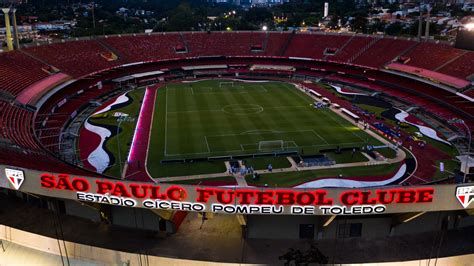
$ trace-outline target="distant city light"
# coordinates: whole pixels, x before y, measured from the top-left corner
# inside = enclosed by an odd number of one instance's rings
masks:
[[[267,31],[268,29],[268,27],[266,25],[262,27],[263,32],[264,31]]]

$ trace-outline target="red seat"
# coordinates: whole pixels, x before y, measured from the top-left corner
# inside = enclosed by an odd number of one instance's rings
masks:
[[[41,69],[48,66],[20,52],[15,51],[11,52],[0,53],[0,90],[3,90],[15,96],[19,94],[22,90],[36,82],[48,76],[48,73],[47,73]]]
[[[40,46],[36,46],[25,49],[28,52],[44,60],[64,72],[76,77],[80,77],[84,75],[110,68],[118,65],[122,62],[120,59],[116,61],[109,61],[101,55],[112,52],[101,46],[96,40],[79,40]]]

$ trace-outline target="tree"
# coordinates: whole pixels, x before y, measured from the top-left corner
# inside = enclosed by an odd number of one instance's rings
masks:
[[[379,32],[383,32],[385,31],[386,23],[382,21],[379,19],[374,19],[370,25],[368,26],[367,33],[373,34]]]
[[[207,22],[207,18],[197,15],[193,11],[193,10],[189,4],[184,2],[180,4],[177,8],[171,11],[169,16],[168,23],[165,30],[172,31],[194,30],[198,23],[203,22]]]
[[[352,20],[350,26],[351,26],[351,30],[355,32],[361,32],[366,33],[367,31],[367,26],[368,22],[367,18],[360,15],[359,15]]]
[[[403,28],[402,24],[400,22],[396,22],[387,26],[386,30],[386,34],[394,36],[398,36],[398,35],[402,34]]]

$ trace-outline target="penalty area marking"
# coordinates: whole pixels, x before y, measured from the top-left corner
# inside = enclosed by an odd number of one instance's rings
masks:
[[[251,146],[258,147],[258,143],[247,143],[245,144],[239,144],[240,148],[241,149],[227,150],[213,151],[207,152],[203,152],[181,153],[167,154],[164,156],[170,157],[174,157],[178,156],[180,157],[192,155],[203,155],[216,154],[224,156],[229,156],[233,155],[228,153],[237,152],[247,152],[258,151],[258,148],[254,149],[245,149],[245,146]],[[363,142],[349,142],[345,143],[329,144],[304,145],[297,145],[296,142],[292,141],[285,141],[285,143],[293,143],[294,145],[295,146],[290,148],[295,148],[318,147],[327,147],[333,145],[341,145],[339,146],[348,145],[360,145],[365,143]],[[248,153],[243,153],[246,154]]]
[[[240,135],[254,134],[269,133],[284,133],[284,131],[268,130],[251,130],[247,131],[244,132],[238,134]]]

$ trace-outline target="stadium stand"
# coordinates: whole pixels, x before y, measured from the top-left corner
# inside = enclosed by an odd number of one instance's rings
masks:
[[[263,53],[266,45],[267,44],[268,36],[266,33],[262,32],[251,32],[250,35],[250,44],[253,51],[258,50],[259,47]]]
[[[389,62],[394,59],[401,54],[412,47],[412,46],[417,43],[405,40],[400,40],[389,38],[384,38],[379,40],[367,50],[359,55],[353,62],[354,63],[360,65],[378,68]]]
[[[287,56],[300,57],[304,57],[318,59],[323,59],[325,50],[328,48],[333,48],[338,49],[344,45],[351,37],[347,35],[334,35],[304,34],[296,34],[293,38],[288,47],[285,54]]]
[[[344,62],[348,62],[353,56],[361,51],[365,48],[369,46],[374,39],[373,37],[360,37],[356,36],[352,38],[351,38],[349,42],[333,56],[330,57],[329,60]]]
[[[20,52],[7,52],[3,53],[0,53],[0,90],[3,90],[14,96],[18,95],[23,89],[44,78],[48,77],[48,73],[42,69],[47,67],[46,65]],[[29,73],[26,76],[25,73]]]
[[[196,32],[192,33],[182,33],[188,45],[190,56],[204,56],[227,55],[251,55],[251,44],[252,32],[244,32],[240,33],[234,32],[227,33],[219,32],[206,33],[206,32]]]
[[[472,98],[474,98],[474,89],[470,89],[468,90],[463,92],[463,94]]]
[[[183,66],[227,64],[241,67],[219,70],[230,75],[238,72],[248,74],[251,65],[293,66],[298,74],[318,75],[331,80],[369,88],[413,104],[444,119],[449,119],[460,115],[472,116],[472,103],[451,92],[420,82],[380,71],[332,63],[265,58],[258,56],[289,56],[314,58],[378,68],[402,56],[407,60],[407,65],[428,69],[464,79],[474,73],[474,52],[461,51],[444,44],[422,43],[405,40],[347,35],[259,32],[192,32],[143,35],[128,35],[103,37],[99,40],[80,40],[26,48],[24,52],[14,52],[0,53],[0,89],[14,97],[19,95],[32,85],[45,80],[54,72],[53,66],[61,70],[62,74],[77,77],[84,77],[51,96],[35,114],[15,103],[0,100],[0,163],[18,159],[18,164],[46,170],[54,167],[79,172],[83,171],[65,164],[49,155],[45,157],[43,148],[56,153],[62,128],[73,113],[93,99],[110,92],[113,88],[109,85],[104,85],[104,89],[99,90],[93,85],[102,80],[109,80],[131,73],[141,73],[161,69],[179,69]],[[156,61],[164,59],[182,59],[152,64],[120,66],[128,63]],[[237,58],[218,58],[184,59],[188,57],[212,56],[214,55],[242,56]],[[324,55],[326,49],[335,49],[335,55]],[[473,89],[462,92],[467,96],[474,97]],[[276,73],[267,70],[257,71],[263,75]],[[101,75],[96,73],[114,67],[114,71],[106,72]],[[334,102],[342,105],[343,101],[333,96]],[[168,73],[162,77],[171,78],[178,77]],[[252,47],[261,47],[262,51],[252,51]],[[474,129],[472,119],[467,121],[470,127]],[[67,98],[64,104],[59,103]]]
[[[16,102],[17,101],[23,104],[34,104],[36,100],[46,93],[47,91],[64,82],[70,79],[70,76],[63,73],[57,73],[49,76],[29,86],[21,91],[16,98]]]
[[[434,70],[446,63],[448,61],[459,56],[464,53],[464,51],[456,49],[451,46],[444,44],[428,43],[424,42],[416,45],[415,47],[402,56],[409,59],[408,65],[431,70]]]
[[[447,120],[459,116],[455,111],[456,106],[450,105],[443,105],[435,104],[429,99],[425,96],[418,94],[416,90],[402,90],[388,86],[391,84],[387,82],[381,83],[375,80],[363,80],[345,77],[336,74],[325,77],[329,80],[341,82],[347,84],[354,86],[359,86],[363,87],[368,88],[374,91],[382,92],[390,96],[406,102],[410,104],[415,105],[439,117]],[[470,128],[474,129],[474,123],[469,120],[468,124]],[[450,97],[453,95],[449,95]]]
[[[439,69],[436,71],[446,74],[465,79],[474,74],[474,52],[471,51],[466,53]]]
[[[35,122],[36,124],[36,129],[37,137],[44,147],[51,151],[56,152],[58,151],[58,143],[62,128],[74,111],[78,110],[86,103],[99,96],[107,92],[110,87],[109,86],[105,86],[100,90],[94,87],[83,89],[83,93],[77,95],[76,92],[85,84],[81,83],[70,87],[67,92],[63,92],[58,94],[48,102],[48,104],[42,107]],[[65,102],[62,104],[59,102]]]
[[[107,50],[97,42],[94,40],[81,40],[79,41],[73,41],[33,47],[27,48],[26,51],[56,67],[65,72],[75,77],[80,77],[84,75],[107,69],[118,65],[120,60],[113,61],[109,61],[101,55],[112,52]]]
[[[452,76],[422,68],[407,65],[394,62],[386,65],[385,66],[386,69],[395,70],[395,71],[405,73],[413,76],[417,76],[429,81],[431,81],[444,84],[454,88],[457,90],[461,90],[464,89],[470,85],[470,83],[464,79],[457,78]]]
[[[288,40],[290,36],[290,34],[286,33],[267,33],[267,37],[266,44],[264,48],[264,54],[266,55],[273,56],[271,55],[279,56],[283,55],[284,51],[283,50],[284,46]]]
[[[33,120],[33,113],[15,106],[13,104],[6,102],[0,102],[0,108],[1,136],[11,141],[19,146],[35,150],[39,149],[39,146],[34,139],[33,134],[32,128]]]
[[[165,34],[137,35],[113,36],[102,38],[101,41],[114,48],[124,56],[124,60],[128,63],[161,60],[171,58],[184,57],[174,51],[178,47],[186,47],[185,42],[184,44],[179,33],[167,33]],[[135,41],[131,41],[132,38]]]

